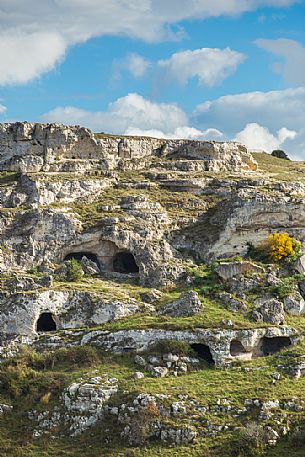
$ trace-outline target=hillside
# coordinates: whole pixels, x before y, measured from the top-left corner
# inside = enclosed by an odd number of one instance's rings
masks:
[[[274,262],[259,255],[258,247],[273,233],[284,234],[305,243],[305,163],[279,159],[264,153],[251,154],[241,144],[92,134],[88,129],[52,124],[15,123],[0,125],[0,354],[0,454],[11,457],[194,456],[285,456],[288,448],[291,456],[304,456],[305,376],[305,260],[304,256],[290,262]]]

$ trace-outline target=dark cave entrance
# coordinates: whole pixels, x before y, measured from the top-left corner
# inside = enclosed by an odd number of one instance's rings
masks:
[[[261,341],[261,347],[262,355],[265,356],[271,355],[275,353],[280,351],[282,349],[291,345],[291,339],[288,337],[280,336],[282,337],[274,337],[270,338],[266,337],[263,337]]]
[[[81,261],[83,257],[85,257],[93,262],[99,267],[99,261],[97,255],[91,252],[85,252],[79,251],[81,252],[76,252],[70,253],[65,256],[64,261],[69,261],[67,260],[75,259],[79,261]]]
[[[114,256],[113,261],[113,270],[114,272],[126,274],[131,273],[139,273],[139,268],[132,253],[128,252],[119,252]]]
[[[196,344],[191,344],[191,347],[196,354],[199,359],[202,360],[203,360],[210,365],[214,365],[215,363],[210,350],[209,346],[204,344],[198,343],[194,343]]]
[[[36,328],[37,332],[47,332],[56,331],[57,327],[56,323],[51,312],[43,312],[40,316],[37,321]]]
[[[232,340],[230,346],[230,355],[233,357],[238,357],[244,355],[242,354],[247,354],[247,352],[241,342],[237,340]]]

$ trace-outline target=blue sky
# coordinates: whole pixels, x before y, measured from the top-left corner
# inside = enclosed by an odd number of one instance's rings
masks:
[[[30,0],[0,0],[0,104],[0,121],[25,120],[36,122],[59,122],[84,125],[96,131],[119,133],[221,140],[234,139],[246,143],[250,148],[271,151],[276,148],[283,148],[296,158],[305,160],[305,1],[282,0],[141,0]]]

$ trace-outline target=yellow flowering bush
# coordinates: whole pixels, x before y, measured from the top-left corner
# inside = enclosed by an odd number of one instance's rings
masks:
[[[292,237],[287,233],[274,233],[269,235],[266,241],[260,246],[261,250],[265,251],[270,258],[273,262],[277,262],[284,261],[291,262],[297,259],[301,254],[301,250],[302,246],[301,242]]]

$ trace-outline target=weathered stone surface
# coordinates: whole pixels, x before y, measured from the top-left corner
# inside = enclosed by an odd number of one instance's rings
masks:
[[[85,256],[83,256],[80,262],[83,269],[84,273],[88,275],[92,275],[99,274],[100,272],[100,270],[97,264],[89,259]]]
[[[186,317],[194,315],[199,313],[203,311],[204,307],[197,293],[193,291],[182,293],[180,297],[176,300],[165,305],[159,311],[161,315],[168,315],[174,317]]]
[[[93,293],[73,291],[68,292],[48,290],[43,292],[21,293],[9,295],[5,293],[0,294],[0,321],[1,331],[7,335],[16,335],[33,336],[35,333],[35,326],[40,315],[44,312],[49,312],[53,314],[58,329],[75,328],[86,326],[90,327],[130,315],[139,311],[140,305],[131,300],[123,302],[116,300],[110,301],[103,299],[103,297]]]
[[[221,262],[215,269],[218,275],[224,280],[228,280],[234,277],[238,277],[245,274],[250,273],[263,273],[265,269],[251,262],[247,261],[234,261],[232,262]]]
[[[104,168],[109,169],[115,168],[121,160],[127,161],[133,159],[150,157],[161,153],[164,156],[170,155],[203,161],[205,169],[216,171],[229,170],[233,171],[242,170],[255,170],[257,165],[253,158],[244,146],[237,143],[221,143],[204,141],[182,140],[161,140],[144,137],[133,137],[117,138],[112,136],[96,138],[90,130],[77,126],[72,127],[56,124],[36,124],[24,122],[0,125],[0,165],[3,170],[28,172],[51,171],[61,171],[68,160],[76,161],[81,160],[99,161],[104,160]]]
[[[147,303],[154,303],[159,300],[162,296],[162,292],[156,289],[153,289],[149,291],[144,293],[143,293],[140,295],[142,300]]]
[[[67,427],[69,431],[69,436],[75,436],[80,434],[97,423],[103,417],[105,404],[118,390],[118,380],[115,378],[108,378],[107,375],[103,377],[98,376],[87,381],[75,382],[65,389],[60,399],[63,410],[62,411],[55,407],[54,410],[41,412],[33,411],[29,413],[29,418],[37,422],[37,426],[33,433],[34,438],[38,438],[42,435],[52,433],[55,428]]]
[[[256,307],[252,314],[254,319],[259,322],[264,322],[278,325],[283,324],[285,320],[284,309],[283,303],[275,299],[271,298],[260,298],[255,301]]]
[[[106,351],[111,351],[115,353],[124,353],[126,350],[140,353],[149,349],[154,346],[157,342],[167,340],[172,341],[182,341],[192,344],[203,344],[208,346],[210,350],[212,358],[217,365],[223,365],[230,362],[234,356],[231,355],[230,346],[232,341],[239,341],[243,347],[249,354],[250,358],[262,355],[260,348],[261,342],[264,337],[270,339],[280,337],[285,337],[292,344],[296,343],[300,337],[297,330],[293,328],[285,326],[278,327],[268,327],[238,330],[232,329],[197,329],[192,331],[188,330],[164,330],[158,329],[136,330],[123,330],[112,332],[99,330],[91,331],[79,331],[76,336],[74,332],[65,331],[62,336],[57,335],[56,340],[52,337],[44,335],[43,339],[36,340],[35,347],[49,347],[73,344],[78,344],[83,345],[88,344],[99,347]]]
[[[247,304],[243,301],[234,297],[232,294],[226,292],[222,292],[218,294],[218,298],[221,303],[225,305],[225,307],[234,312],[246,311],[247,309]]]
[[[194,427],[188,426],[184,426],[186,427],[178,428],[167,428],[161,431],[161,441],[166,442],[174,443],[176,445],[181,445],[191,443],[196,437],[197,436],[197,432]]]
[[[283,303],[284,301],[284,308],[287,313],[293,315],[301,315],[305,314],[305,303],[304,299],[298,291],[295,291],[294,293],[284,298]]]

